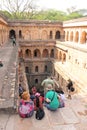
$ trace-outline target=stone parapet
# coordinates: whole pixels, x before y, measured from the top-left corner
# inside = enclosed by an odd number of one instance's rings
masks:
[[[19,62],[18,73],[18,82],[21,83],[21,84],[25,90],[29,91],[29,89],[26,76],[24,64],[19,58]]]
[[[5,64],[4,64],[6,71],[3,71],[4,75],[4,77],[2,81],[2,85],[1,83],[2,86],[0,88],[0,94],[1,92],[0,97],[0,109],[2,109],[6,108],[4,109],[8,108],[6,109],[11,108],[16,108],[18,96],[18,87],[17,74],[18,76],[17,71],[17,66],[18,60],[17,62],[18,58],[18,48],[17,46],[13,47],[10,47],[10,46],[6,48],[6,51],[4,55],[3,59],[4,57],[7,58],[8,58],[7,64],[5,67]],[[6,57],[6,56],[5,54],[8,54],[8,51],[12,51],[11,52],[9,56],[10,57]],[[5,47],[4,48],[5,50]],[[9,48],[11,49],[8,49]]]

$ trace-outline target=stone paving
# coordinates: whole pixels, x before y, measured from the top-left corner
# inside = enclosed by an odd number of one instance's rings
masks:
[[[3,112],[0,113],[0,130],[87,130],[87,99],[87,95],[83,96],[79,95],[73,95],[71,101],[70,99],[66,99],[65,104],[67,105],[63,108],[60,108],[55,112],[50,111],[45,108],[44,107],[45,113],[45,117],[41,120],[36,120],[35,117],[35,112],[34,115],[30,118],[24,119],[19,117],[18,113],[14,114]]]
[[[16,70],[17,64],[16,66],[17,62],[17,58],[18,50],[17,52],[18,47],[16,46],[13,47],[11,44],[11,43],[8,44],[7,45],[0,48],[0,59],[1,59],[3,63],[3,67],[0,67],[0,108],[5,108],[13,106],[12,107],[14,106],[14,99],[15,89],[16,83],[15,85],[16,81]]]

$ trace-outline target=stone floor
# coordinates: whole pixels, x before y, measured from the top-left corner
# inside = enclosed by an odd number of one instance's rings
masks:
[[[60,108],[55,112],[50,111],[45,108],[45,117],[41,120],[36,120],[35,117],[35,112],[34,115],[30,118],[24,119],[20,118],[18,114],[13,114],[5,112],[0,112],[0,130],[87,130],[87,99],[87,95],[73,95],[71,101],[70,99],[66,99],[66,102],[65,100],[66,106],[64,108]]]

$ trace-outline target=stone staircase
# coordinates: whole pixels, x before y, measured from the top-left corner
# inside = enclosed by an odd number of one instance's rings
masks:
[[[9,44],[1,48],[0,47],[0,51],[1,55],[0,55],[4,65],[1,69],[0,67],[1,72],[0,70],[0,75],[3,75],[1,76],[0,77],[0,109],[3,109],[16,108],[17,96],[18,98],[17,94],[18,96],[17,85],[18,87],[17,82],[17,72],[18,56],[17,58],[18,54],[18,46],[14,46],[14,48],[9,42]]]

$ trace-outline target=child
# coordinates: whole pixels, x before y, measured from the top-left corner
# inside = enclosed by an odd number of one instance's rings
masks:
[[[65,107],[65,101],[64,103],[65,99],[65,96],[63,91],[61,87],[57,88],[54,90],[58,93],[59,97],[59,101],[60,103],[59,108]]]

